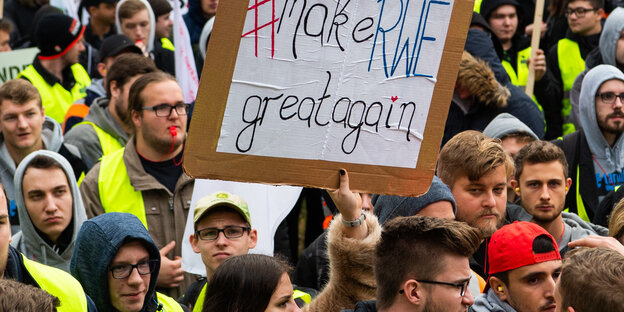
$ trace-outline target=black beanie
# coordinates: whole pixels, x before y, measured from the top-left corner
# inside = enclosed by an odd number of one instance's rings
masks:
[[[35,35],[37,46],[40,49],[39,58],[43,60],[57,58],[63,55],[76,44],[83,34],[85,27],[81,25],[79,21],[65,15],[59,14],[50,14],[42,17],[38,23],[36,28]]]
[[[480,13],[485,20],[489,22],[489,16],[494,10],[503,5],[507,4],[512,5],[516,7],[516,11],[519,16],[523,14],[519,4],[516,0],[483,0],[480,9]]]
[[[165,0],[148,0],[149,3],[153,11],[154,15],[156,18],[172,11],[173,9],[170,4],[169,1]]]

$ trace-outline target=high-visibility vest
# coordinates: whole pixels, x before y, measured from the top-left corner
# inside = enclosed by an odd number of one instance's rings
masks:
[[[477,13],[480,13],[481,5],[483,0],[475,0],[474,5],[473,11]]]
[[[160,293],[156,292],[158,304],[162,304],[162,307],[156,311],[169,312],[183,312],[183,310],[179,303],[174,299],[170,297]]]
[[[81,284],[72,276],[66,272],[56,268],[47,266],[28,259],[22,255],[24,267],[37,283],[41,289],[60,299],[60,305],[56,310],[60,312],[69,312],[88,311],[87,299]]]
[[[166,49],[171,51],[175,51],[175,48],[173,44],[168,38],[164,37],[160,39],[162,40],[161,41],[162,47]]]
[[[203,308],[205,300],[205,296],[208,283],[207,281],[202,288],[193,306],[193,311],[191,312],[201,312]]]
[[[531,56],[531,47],[527,47],[517,53],[517,58],[516,71],[510,62],[506,60],[502,60],[501,62],[503,66],[509,77],[512,84],[519,87],[523,89],[526,88],[528,78],[529,68],[527,63]],[[543,109],[539,103],[534,95],[532,95],[532,99],[536,104],[539,109],[543,112]]]
[[[98,186],[100,201],[105,212],[119,212],[130,213],[134,215],[148,228],[147,224],[143,198],[141,191],[136,191],[130,181],[123,158],[125,148],[123,148],[101,158],[100,167],[98,178]]]
[[[36,87],[41,97],[42,104],[45,109],[45,114],[61,124],[64,122],[65,115],[71,105],[77,100],[86,97],[86,88],[91,84],[91,80],[88,74],[80,64],[76,63],[70,67],[76,82],[70,91],[66,90],[62,85],[57,82],[51,87],[36,70],[33,65],[29,65],[26,69],[19,73],[18,77],[25,77]]]
[[[569,121],[570,111],[571,113],[570,91],[572,88],[576,77],[585,70],[585,62],[581,55],[578,43],[567,38],[565,38],[558,41],[557,48],[557,54],[563,89],[562,109],[561,112],[563,119],[563,135],[571,133],[576,130],[574,124]]]
[[[110,154],[123,148],[122,143],[117,140],[111,135],[102,129],[94,123],[89,121],[84,121],[77,124],[76,126],[81,125],[88,125],[92,126],[98,138],[103,153],[102,156],[110,155]]]

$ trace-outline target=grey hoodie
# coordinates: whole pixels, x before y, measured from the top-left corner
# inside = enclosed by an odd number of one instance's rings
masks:
[[[0,173],[1,181],[5,189],[7,196],[10,201],[14,201],[16,193],[14,189],[13,182],[16,166],[6,147],[3,135],[0,132]],[[41,132],[42,140],[46,150],[58,152],[62,145],[63,141],[62,130],[60,125],[50,117],[46,116]],[[80,154],[75,150],[76,154]]]
[[[84,124],[80,124],[73,127],[65,136],[65,142],[74,145],[80,149],[83,158],[89,170],[102,157],[103,151],[98,137],[94,129],[91,125]],[[122,127],[113,117],[108,110],[109,102],[109,98],[98,98],[91,106],[88,113],[83,121],[88,121],[93,123],[112,136],[124,147],[128,140],[128,134],[126,134]]]
[[[562,216],[565,228],[563,235],[559,243],[559,250],[562,257],[569,251],[568,243],[591,235],[608,236],[608,229],[601,226],[590,223],[583,220],[576,214],[572,213],[563,212]]]
[[[474,304],[470,307],[469,311],[480,312],[516,312],[516,310],[507,303],[501,300],[495,293],[492,289],[488,289],[487,293],[482,294],[476,298]]]
[[[595,157],[594,166],[595,177],[599,191],[599,202],[603,198],[607,191],[614,190],[604,173],[609,174],[617,172],[621,172],[624,167],[624,136],[620,136],[612,148],[608,143],[604,137],[598,125],[596,114],[595,100],[598,89],[605,81],[616,79],[624,81],[624,73],[615,67],[610,65],[598,65],[589,71],[585,77],[583,83],[580,96],[580,121],[582,129],[586,137],[591,153]],[[614,177],[610,177],[616,179],[615,184],[621,179]],[[585,177],[590,179],[594,177]]]
[[[540,140],[535,133],[524,123],[514,116],[508,113],[501,113],[492,120],[483,131],[485,135],[491,138],[496,138],[501,139],[507,135],[520,132],[533,136],[536,140]]]
[[[20,251],[28,258],[44,264],[58,268],[68,272],[75,241],[79,230],[83,222],[87,220],[86,214],[80,194],[76,182],[72,168],[67,160],[62,156],[57,153],[45,150],[40,150],[30,154],[21,162],[16,171],[14,181],[16,194],[22,194],[22,181],[25,169],[35,156],[41,155],[49,157],[53,159],[60,164],[67,177],[73,200],[72,213],[72,221],[69,226],[73,227],[71,241],[65,250],[59,254],[40,237],[31,220],[24,204],[23,196],[16,196],[16,201],[21,229],[21,231],[14,235],[12,239],[11,245]]]

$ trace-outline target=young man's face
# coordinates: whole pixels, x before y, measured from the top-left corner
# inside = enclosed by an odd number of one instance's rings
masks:
[[[203,261],[209,271],[213,272],[224,260],[232,256],[243,255],[248,253],[249,249],[254,248],[257,242],[257,231],[253,229],[249,232],[245,231],[242,237],[236,238],[226,238],[224,233],[219,233],[216,240],[203,240],[196,236],[196,234],[191,235],[190,240],[193,249],[195,253],[200,253]],[[223,229],[229,226],[245,227],[247,224],[237,212],[230,210],[220,210],[209,214],[200,219],[196,226],[197,231],[211,228],[216,229]]]
[[[561,260],[553,260],[514,269],[508,272],[508,285],[502,284],[502,291],[495,291],[500,299],[507,302],[518,312],[554,312],[556,308],[555,299],[555,284],[558,279],[561,269]]]
[[[149,14],[146,8],[138,12],[130,18],[125,19],[121,19],[120,22],[123,34],[127,36],[134,42],[142,41],[145,46],[147,46],[150,32],[150,25]]]
[[[616,61],[619,68],[620,65],[624,65],[624,31],[623,29],[618,40],[616,44]]]
[[[9,100],[3,100],[0,106],[0,129],[3,135],[5,142],[10,148],[21,151],[27,151],[35,149],[42,144],[41,133],[43,124],[45,120],[45,115],[37,100],[32,100],[22,105]]]
[[[583,36],[586,36],[599,33],[601,28],[602,9],[597,9],[592,6],[591,2],[582,0],[577,0],[569,3],[566,9],[574,11],[581,9],[582,10],[594,10],[592,11],[587,11],[580,16],[576,13],[569,14],[567,18],[569,27],[573,33]]]
[[[1,30],[0,31],[0,52],[6,52],[11,51],[10,42],[10,35],[8,32]]]
[[[53,242],[56,242],[61,233],[67,228],[71,222],[73,214],[73,197],[64,171],[58,168],[42,169],[30,167],[25,172],[22,182],[22,192],[25,206],[33,225]]]
[[[506,210],[507,191],[507,176],[504,164],[500,165],[486,174],[476,181],[470,181],[465,174],[457,178],[451,190],[456,201],[457,205],[457,211],[456,220],[466,222],[471,226],[479,229],[483,237],[490,237],[504,222]]]
[[[110,25],[114,25],[115,23],[116,3],[101,2],[96,6],[90,7],[89,9],[91,17],[96,19],[102,22],[107,23]]]
[[[603,133],[606,133],[618,135],[624,131],[624,117],[623,104],[620,98],[616,96],[614,103],[610,104],[604,102],[599,94],[601,94],[609,92],[618,95],[624,92],[624,82],[617,79],[613,79],[605,82],[601,85],[595,98],[596,116],[599,127]]]
[[[182,145],[186,137],[187,119],[187,115],[179,115],[174,108],[168,117],[157,116],[154,110],[143,110],[141,113],[133,112],[133,121],[137,129],[137,138],[140,138],[153,149],[165,154],[169,151],[173,140],[175,149]],[[184,103],[184,98],[181,90],[175,81],[169,80],[152,83],[145,87],[141,93],[143,100],[143,107],[152,107],[163,104],[173,106]],[[177,130],[177,134],[173,139],[169,127],[174,126]]]
[[[140,74],[132,77],[126,81],[126,82],[120,89],[117,85],[117,81],[111,81],[111,100],[110,104],[115,105],[112,107],[117,115],[121,120],[125,119],[128,112],[128,103],[129,91],[133,83],[139,78],[144,75]]]
[[[121,312],[137,312],[142,310],[146,294],[149,289],[151,274],[141,275],[136,268],[132,268],[129,277],[118,279],[114,278],[111,271],[107,269],[108,284],[109,294],[111,302],[114,308]],[[146,263],[149,259],[149,254],[146,248],[140,242],[132,241],[123,245],[119,250],[108,266],[111,267],[122,265],[135,265],[139,263]]]
[[[84,40],[85,39],[81,38],[62,56],[62,58],[67,65],[72,65],[76,63],[78,63],[80,54],[84,51],[85,51]]]
[[[461,294],[461,289],[450,285],[428,284],[422,284],[427,288],[425,304],[422,311],[436,311],[463,312],[467,310],[467,307],[474,303],[474,299],[467,288],[463,297]],[[444,264],[444,270],[434,279],[435,281],[461,284],[471,279],[471,272],[468,258],[463,256],[446,253],[441,260]]]
[[[168,38],[170,35],[171,27],[173,26],[173,22],[170,18],[170,13],[166,13],[157,17],[155,28],[155,34],[156,38]]]
[[[533,216],[533,219],[539,223],[548,223],[555,220],[560,216],[565,204],[565,198],[571,182],[570,178],[565,179],[563,165],[557,161],[550,161],[552,162],[531,164],[527,163],[524,164],[523,170],[518,182],[519,194],[523,206],[527,212]]]
[[[5,271],[8,258],[8,251],[11,240],[11,230],[6,201],[7,200],[2,185],[0,185],[0,278],[4,277],[4,271]]]
[[[218,0],[201,0],[201,8],[203,12],[205,17],[209,18],[216,15],[218,4]]]
[[[515,33],[517,29],[518,25],[518,18],[515,6],[509,4],[505,4],[500,6],[493,11],[490,15],[488,22],[492,30],[498,39],[502,42],[507,42],[511,40]]]

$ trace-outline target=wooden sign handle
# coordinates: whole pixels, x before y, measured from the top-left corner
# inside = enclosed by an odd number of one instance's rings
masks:
[[[525,92],[530,98],[533,94],[535,78],[535,71],[534,67],[535,63],[533,60],[535,60],[537,52],[539,45],[543,16],[544,4],[544,0],[537,0],[536,4],[533,24],[533,28],[531,40],[531,58],[532,62],[530,62],[529,70]]]

